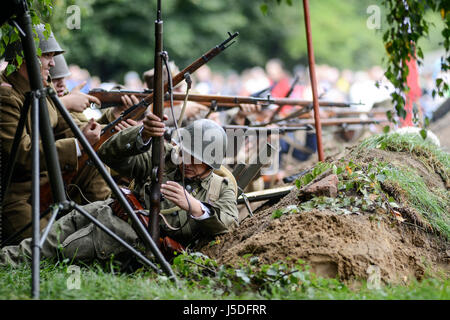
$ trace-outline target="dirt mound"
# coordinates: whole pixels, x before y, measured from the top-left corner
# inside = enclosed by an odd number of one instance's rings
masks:
[[[240,226],[228,234],[219,238],[216,244],[203,247],[202,252],[224,264],[237,265],[249,256],[258,256],[262,264],[270,264],[280,260],[293,263],[300,259],[304,260],[319,276],[338,277],[342,280],[367,279],[372,269],[379,268],[382,281],[386,283],[397,283],[415,278],[420,279],[426,274],[437,274],[443,272],[446,276],[450,275],[450,244],[447,237],[425,230],[409,216],[404,215],[405,221],[401,222],[395,220],[389,215],[363,211],[351,214],[340,214],[328,209],[314,209],[310,211],[284,215],[276,219],[272,218],[272,213],[277,209],[300,204],[298,188],[294,190],[274,205],[262,207],[252,216],[243,221]],[[445,188],[445,184],[438,173],[431,172],[426,165],[406,152],[394,152],[372,149],[360,156],[360,161],[367,163],[377,160],[407,166],[416,171],[430,188]]]

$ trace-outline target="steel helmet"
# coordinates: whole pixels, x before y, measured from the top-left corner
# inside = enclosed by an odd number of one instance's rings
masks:
[[[54,52],[55,56],[65,52],[60,46],[53,34],[52,31],[47,40],[44,34],[45,28],[44,24],[40,24],[34,26],[38,36],[39,40],[39,47],[42,53],[47,53]],[[13,43],[8,45],[5,50],[4,57],[6,61],[10,62],[14,60],[16,56],[16,54],[20,54],[22,50],[22,46],[21,41],[16,41]]]
[[[50,68],[50,74],[52,79],[58,79],[67,77],[71,75],[71,72],[70,72],[67,64],[63,54],[58,55],[54,57],[55,66]]]
[[[184,152],[190,155],[196,159],[206,164],[216,170],[220,168],[226,155],[227,140],[227,136],[224,130],[220,125],[213,121],[208,119],[201,119],[193,122],[184,128],[180,128],[175,134],[175,139],[173,140],[180,148]]]
[[[149,70],[148,70],[143,73],[143,77],[144,81],[149,89],[153,89],[154,81],[154,68],[153,68]],[[174,62],[175,61],[169,61],[169,66],[171,73],[172,77],[173,77],[179,73],[181,71],[179,69]],[[169,81],[168,80],[167,71],[165,66],[163,63],[163,82]]]

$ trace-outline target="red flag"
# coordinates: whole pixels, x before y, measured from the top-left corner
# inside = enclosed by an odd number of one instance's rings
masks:
[[[405,62],[409,69],[409,72],[407,78],[407,84],[410,89],[406,96],[406,101],[405,105],[406,119],[400,118],[400,127],[412,126],[414,125],[412,120],[413,118],[413,104],[417,102],[421,96],[421,89],[419,83],[419,79],[418,68],[417,64],[416,59],[410,56],[410,59]]]

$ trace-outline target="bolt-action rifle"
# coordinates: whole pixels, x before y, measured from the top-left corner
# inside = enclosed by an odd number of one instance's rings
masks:
[[[388,118],[383,118],[377,119],[379,118],[369,119],[363,119],[355,117],[346,117],[342,118],[329,118],[321,119],[322,126],[333,126],[342,125],[365,124],[377,124],[389,122]],[[305,125],[314,125],[314,119],[306,119],[295,119],[295,121],[290,121],[285,123],[279,124],[285,127],[295,126],[294,127]]]
[[[104,142],[117,132],[114,126],[123,120],[131,119],[135,120],[142,116],[153,102],[154,96],[152,92],[142,97],[142,100],[137,104],[124,111],[116,120],[104,127],[101,133],[100,139],[97,143],[93,145],[94,150],[98,150]],[[240,33],[236,32],[232,35],[229,31],[229,37],[218,45],[214,47],[172,78],[174,87],[185,79],[185,75],[193,73],[216,56],[234,43],[233,39],[237,37]],[[66,185],[70,183],[76,175],[86,164],[88,160],[88,156],[84,150],[78,160],[78,171],[65,172],[63,175],[63,179]],[[41,200],[40,204],[41,212],[51,204],[52,200],[50,184],[48,183],[40,187]],[[164,95],[168,89],[168,83],[165,83],[164,88]]]
[[[188,97],[188,101],[192,101],[211,107],[237,107],[241,104],[251,104],[265,106],[273,104],[278,105],[290,105],[307,106],[313,103],[311,101],[298,99],[284,98],[272,98],[270,95],[265,98],[255,97],[237,96],[215,95],[189,94]],[[121,97],[125,95],[134,95],[139,99],[145,97],[153,91],[149,90],[140,91],[124,90],[107,90],[96,88],[89,91],[89,95],[92,95],[98,98],[102,102],[100,108],[106,108],[116,106],[122,106],[123,104]],[[348,107],[359,103],[338,102],[326,101],[319,101],[319,105],[323,107]],[[184,93],[173,93],[173,101],[184,101],[186,96]],[[167,93],[164,97],[166,101],[170,98]],[[164,106],[169,107],[168,103]]]

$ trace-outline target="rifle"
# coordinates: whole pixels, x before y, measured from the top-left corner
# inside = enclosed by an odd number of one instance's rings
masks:
[[[122,113],[120,117],[103,128],[99,141],[93,145],[93,150],[98,150],[103,143],[113,135],[116,133],[114,126],[123,120],[132,119],[137,119],[143,115],[147,109],[148,106],[153,103],[153,92],[144,97],[139,103],[131,107]],[[233,34],[228,32],[229,37],[221,43],[214,47],[176,75],[173,79],[173,86],[175,86],[185,79],[185,74],[191,74],[234,43],[234,41],[230,43],[230,41],[239,35],[238,31]],[[51,205],[52,199],[50,184],[48,183],[45,185],[41,186],[41,200],[40,204],[41,212]],[[67,172],[63,175],[63,179],[67,185],[86,164],[88,160],[88,156],[86,152],[83,151],[81,156],[78,160],[78,171]],[[168,89],[168,83],[165,83],[164,88],[164,94]]]
[[[283,186],[285,187],[281,187],[252,192],[246,193],[245,196],[241,195],[238,197],[237,202],[238,204],[242,204],[246,201],[250,202],[254,202],[273,199],[278,199],[290,193],[292,189],[296,186]]]
[[[265,131],[269,133],[282,133],[294,131],[304,130],[308,131],[314,129],[314,127],[309,124],[305,124],[307,125],[297,126],[290,126],[268,127],[253,127],[242,125],[226,125],[222,126],[225,131],[230,130],[256,131]]]
[[[269,96],[265,98],[256,97],[236,96],[190,94],[188,94],[188,101],[193,101],[211,107],[237,107],[241,104],[252,104],[264,106],[267,106],[271,104],[282,105],[291,105],[306,106],[310,105],[313,101],[285,98],[273,98]],[[123,105],[121,97],[125,95],[134,95],[139,99],[147,96],[151,90],[138,91],[126,90],[106,90],[98,88],[93,88],[88,94],[97,97],[102,103],[100,107],[101,109],[110,107]],[[323,107],[348,107],[359,103],[336,102],[328,101],[319,101],[319,105]],[[181,93],[173,93],[173,101],[184,101],[186,95]],[[167,93],[164,97],[166,101],[170,99]],[[169,107],[169,103],[165,106]]]
[[[353,118],[347,117],[349,118],[329,118],[321,119],[322,126],[331,126],[342,125],[363,124],[377,124],[389,122],[389,120],[385,118],[381,119],[367,119]],[[287,123],[283,123],[283,126],[290,127],[290,126],[309,125],[314,125],[314,119],[296,119],[295,123],[292,121]]]
[[[132,208],[136,213],[138,217],[140,223],[142,223],[146,229],[149,229],[150,219],[148,214],[132,191],[129,189],[124,187],[120,187],[120,189],[129,203]],[[176,241],[166,235],[164,238],[160,237],[156,240],[158,240],[157,244],[165,258],[170,261],[174,256],[176,254],[182,253],[185,249],[185,247]],[[126,211],[122,207],[116,198],[110,205],[112,210],[115,215],[126,222],[129,222],[129,217]]]
[[[336,117],[343,116],[361,115],[374,116],[385,116],[387,111],[389,111],[389,109],[374,109],[372,110],[367,111],[347,110],[328,110],[326,111],[329,117],[330,116]]]
[[[152,147],[151,151],[152,155],[151,182],[150,191],[150,205],[149,212],[150,218],[148,229],[153,240],[160,248],[159,239],[160,231],[159,220],[161,196],[161,190],[160,190],[164,169],[164,156],[165,150],[163,137],[153,137],[151,143]],[[153,113],[162,120],[163,118],[164,98],[164,94],[167,89],[171,89],[167,84],[164,89],[163,70],[163,58],[167,58],[167,54],[163,50],[163,22],[161,16],[161,0],[158,0],[157,14],[157,18],[155,22],[155,30],[154,77],[154,81],[153,85],[154,91],[152,94],[153,106]],[[143,101],[148,98],[147,97],[143,99]]]

